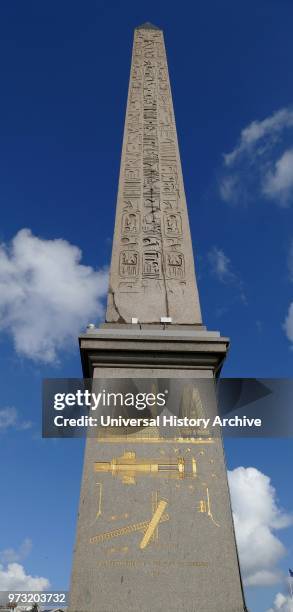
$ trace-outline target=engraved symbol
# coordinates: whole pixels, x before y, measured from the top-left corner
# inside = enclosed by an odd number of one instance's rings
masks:
[[[125,234],[135,234],[138,232],[139,226],[138,228],[139,223],[138,222],[139,220],[137,214],[133,212],[128,212],[130,213],[124,213],[122,217],[122,232]]]
[[[148,79],[153,80],[154,78],[154,72],[150,61],[148,61],[146,62],[145,73],[145,77]]]
[[[149,428],[152,431],[147,431],[147,427],[146,430],[138,433],[140,434],[126,433],[120,436],[116,434],[112,434],[111,431],[100,434],[98,433],[96,437],[99,442],[108,443],[119,443],[124,444],[128,442],[131,443],[135,442],[138,443],[157,443],[162,441],[166,444],[180,443],[181,444],[209,445],[215,443],[214,439],[210,437],[205,438],[192,435],[190,436],[181,435],[167,438],[157,435],[156,428]],[[131,289],[131,284],[123,283],[126,285]],[[125,291],[129,291],[125,287]]]
[[[94,471],[98,473],[108,473],[115,477],[121,478],[124,484],[136,484],[136,479],[138,475],[142,475],[161,476],[167,478],[181,479],[195,477],[197,472],[197,468],[195,458],[189,461],[180,456],[169,460],[144,458],[136,459],[136,453],[132,451],[126,451],[121,457],[115,458],[108,462],[94,462]]]
[[[153,491],[152,494],[152,514],[154,514],[158,506],[159,500],[159,492],[157,491]],[[158,525],[154,532],[152,537],[152,541],[158,543],[159,535],[159,534]]]
[[[128,552],[129,548],[126,546],[122,546],[124,547],[112,547],[107,549],[103,549],[105,550],[106,554],[110,555],[111,554],[124,553]]]
[[[161,254],[158,252],[152,251],[151,253],[150,251],[143,254],[143,274],[144,276],[153,277],[157,277],[160,275],[161,271]]]
[[[179,214],[173,213],[169,213],[171,214],[165,214],[164,219],[164,224],[165,232],[166,236],[174,237],[182,234],[182,227],[181,218]]]
[[[145,215],[145,216],[143,220],[143,228],[144,232],[149,232],[160,233],[161,226],[160,221],[159,214],[156,212],[152,212]]]
[[[170,198],[166,199],[164,198],[162,203],[163,205],[164,210],[169,211],[176,211],[178,208],[178,200],[176,196],[174,200],[174,198],[168,199]]]
[[[207,511],[207,505],[205,500],[200,500],[198,507],[198,512],[202,513],[206,513]]]
[[[102,503],[102,487],[103,487],[102,483],[97,482],[96,485],[100,486],[99,487],[99,492],[98,505],[98,509],[96,515],[96,519],[100,517],[102,515],[102,511],[101,507]]]
[[[206,499],[201,499],[197,507],[198,512],[207,514],[207,515],[211,520],[217,527],[221,526],[214,520],[211,508],[210,498],[208,486],[206,489]]]
[[[167,254],[166,259],[166,273],[168,278],[177,279],[182,279],[185,273],[184,258],[183,253],[172,252]]]
[[[129,518],[129,514],[127,513],[125,513],[121,515],[112,515],[110,518],[110,520],[114,521],[117,520],[121,520],[121,518],[127,518],[125,519]]]
[[[138,253],[135,251],[122,251],[120,255],[120,272],[121,276],[126,276],[133,277],[138,275]]]
[[[171,143],[175,142],[174,141],[174,130],[168,126],[162,125],[164,126],[161,126],[160,130],[162,138],[164,138],[164,142]],[[175,180],[170,177],[170,180],[173,181]]]
[[[154,248],[158,249],[161,248],[161,243],[160,238],[152,237],[153,236],[149,236],[144,238],[143,239],[143,245],[148,248]]]
[[[139,139],[134,140],[129,139],[126,145],[126,149],[128,153],[136,153],[140,151],[140,144]]]
[[[165,510],[167,506],[167,501],[163,500],[162,499],[159,503],[157,508],[148,526],[143,538],[142,539],[139,546],[142,551],[149,543],[158,525],[161,520]]]
[[[90,543],[92,544],[101,543],[107,541],[116,537],[120,537],[134,532],[141,531],[146,531],[149,525],[149,521],[143,521],[138,523],[126,526],[112,531],[99,534],[90,538]],[[170,515],[166,514],[161,516],[159,522],[165,522],[169,520],[169,516]]]
[[[165,81],[167,80],[167,72],[165,67],[163,67],[159,69],[159,75],[158,75],[160,80]]]
[[[137,168],[131,168],[127,167],[125,173],[125,178],[128,180],[136,180],[140,178],[139,175],[139,169]]]
[[[132,78],[135,80],[140,80],[142,78],[142,74],[140,69],[136,67],[134,68],[133,69],[132,74]]]
[[[149,208],[153,211],[158,211],[160,208],[159,198],[158,198],[151,196],[146,196],[144,199],[144,206],[146,209],[150,209]]]

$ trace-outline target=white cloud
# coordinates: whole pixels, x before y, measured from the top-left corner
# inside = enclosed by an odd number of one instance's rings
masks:
[[[9,563],[6,568],[2,565],[0,565],[0,590],[21,590],[25,591],[26,590],[30,591],[31,590],[42,591],[50,586],[49,580],[47,578],[36,576],[32,576],[26,573],[24,568],[21,564],[17,563]]]
[[[269,198],[278,200],[281,204],[286,205],[288,204],[293,195],[293,148],[284,152],[280,158],[275,162],[274,169],[268,171],[264,178],[263,185],[263,193]]]
[[[229,473],[229,482],[236,535],[241,566],[245,585],[255,586],[271,585],[280,581],[281,574],[277,566],[278,562],[286,553],[286,549],[274,532],[293,524],[293,518],[278,507],[275,488],[271,485],[270,478],[255,468],[249,468],[239,467]]]
[[[29,429],[32,425],[32,421],[22,421],[18,414],[17,410],[13,407],[7,407],[0,410],[0,432],[6,431],[7,429],[12,428],[19,430],[24,430]]]
[[[259,150],[259,153],[264,152],[264,145],[263,140],[267,138],[267,145],[278,136],[284,130],[293,127],[293,109],[288,108],[284,108],[277,111],[270,116],[261,121],[256,120],[252,122],[242,130],[238,144],[232,152],[224,156],[225,166],[232,166],[240,156],[245,153],[250,153],[253,148],[262,141],[262,149]]]
[[[17,352],[27,357],[45,362],[52,362],[57,359],[58,352],[76,342],[77,335],[92,319],[96,320],[103,315],[103,298],[107,292],[108,279],[107,270],[96,270],[80,263],[82,255],[80,249],[61,239],[47,240],[34,236],[29,229],[23,229],[16,234],[10,245],[0,245],[0,329],[11,334]]]
[[[32,541],[26,537],[18,549],[8,548],[0,551],[0,590],[38,590],[42,591],[50,587],[50,583],[48,579],[40,576],[32,576],[27,574],[23,566],[18,562],[23,560],[31,552],[32,546]]]
[[[5,564],[17,562],[23,560],[31,552],[32,546],[32,542],[30,538],[25,538],[25,539],[17,550],[12,548],[4,549],[0,551],[0,561]]]
[[[222,200],[231,203],[245,202],[258,197],[264,197],[272,200],[281,206],[288,206],[293,199],[293,180],[292,176],[293,164],[293,149],[289,146],[293,141],[293,108],[283,108],[261,121],[253,121],[241,131],[239,142],[231,152],[223,155],[223,166],[219,184],[219,192]],[[285,145],[285,136],[287,140]]]
[[[226,202],[234,202],[240,194],[239,190],[241,191],[238,178],[235,174],[234,176],[230,175],[225,175],[221,180],[219,185],[220,195],[222,200]]]
[[[15,408],[11,407],[8,407],[1,410],[0,411],[0,430],[4,430],[10,427],[14,426],[17,420],[17,412]]]
[[[288,339],[292,344],[293,342],[293,301],[289,306],[287,315],[283,324],[283,328]],[[293,281],[293,242],[292,242],[290,250],[289,249],[288,265],[290,276],[291,281]]]
[[[286,315],[285,321],[283,326],[286,334],[289,341],[293,343],[293,302],[292,302],[289,307],[287,317]]]
[[[274,600],[273,607],[266,611],[269,612],[293,612],[293,600],[291,596],[292,595],[289,595],[285,596],[285,595],[281,593],[277,593],[277,594]]]
[[[231,269],[231,261],[229,257],[223,252],[223,250],[215,246],[208,252],[208,258],[211,268],[212,272],[220,282],[228,282],[235,279],[235,276]]]
[[[243,304],[247,303],[243,282],[233,270],[231,260],[224,252],[224,251],[216,246],[215,246],[210,249],[207,256],[211,272],[218,281],[224,284],[234,287],[237,291],[237,295],[236,298],[238,302],[239,298]],[[217,316],[220,316],[228,311],[227,307],[222,307],[217,309]],[[230,304],[231,306],[231,299]]]

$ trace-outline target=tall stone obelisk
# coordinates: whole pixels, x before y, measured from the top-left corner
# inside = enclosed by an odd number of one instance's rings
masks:
[[[195,275],[191,240],[170,86],[165,49],[162,31],[147,25],[135,31],[120,173],[107,314],[107,322],[130,323],[133,316],[143,323],[158,323],[162,317],[172,317],[172,324],[201,324],[201,317]]]
[[[127,435],[98,435],[87,440],[81,491],[77,535],[70,594],[70,612],[242,612],[246,610],[239,567],[221,437],[211,437],[208,432],[175,430],[171,436],[164,436],[156,429],[151,433],[149,429]],[[213,383],[225,359],[229,341],[217,332],[210,332],[202,325],[186,203],[164,43],[162,31],[148,23],[135,30],[120,173],[106,322],[99,328],[92,328],[79,338],[84,377],[96,379],[140,379],[157,380],[187,381],[181,412],[198,415],[216,405],[214,396],[202,386],[203,381]]]

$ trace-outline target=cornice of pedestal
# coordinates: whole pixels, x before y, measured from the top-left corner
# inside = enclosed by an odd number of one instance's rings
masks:
[[[112,367],[113,368],[174,369],[174,376],[176,370],[184,369],[197,370],[212,370],[215,376],[219,374],[229,347],[229,338],[221,337],[218,331],[208,331],[202,326],[159,325],[155,326],[125,325],[108,325],[98,328],[92,327],[84,334],[79,337],[80,349],[84,378],[92,378],[94,368]]]

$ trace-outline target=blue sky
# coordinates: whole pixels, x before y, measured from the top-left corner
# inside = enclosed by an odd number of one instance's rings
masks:
[[[292,367],[293,314],[284,325],[292,299],[293,259],[293,128],[292,35],[293,3],[283,0],[185,2],[176,5],[161,1],[121,2],[17,2],[0,4],[0,203],[1,207],[0,236],[0,362],[1,366],[0,435],[1,520],[0,562],[5,571],[9,560],[23,565],[26,575],[47,577],[54,588],[68,586],[81,472],[83,443],[76,440],[53,441],[40,439],[42,377],[79,377],[81,372],[77,341],[78,332],[91,320],[102,316],[106,278],[104,270],[110,258],[122,137],[134,26],[148,20],[164,29],[196,263],[204,322],[209,329],[217,329],[231,338],[231,350],[223,372],[224,376],[291,377]],[[289,514],[293,512],[292,477],[292,444],[290,440],[244,440],[226,441],[228,468],[253,467],[270,478],[276,490],[277,505]],[[278,592],[287,593],[281,577],[280,583],[247,588],[250,611],[266,612]],[[276,532],[287,551],[276,564],[285,573],[293,561],[292,526]],[[286,601],[283,606],[275,609],[290,610]],[[33,542],[20,546],[27,538]]]

